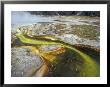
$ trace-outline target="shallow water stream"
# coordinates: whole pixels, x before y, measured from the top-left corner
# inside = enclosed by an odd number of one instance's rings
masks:
[[[100,40],[99,36],[100,32],[99,25],[99,18],[82,16],[46,16],[32,15],[27,12],[12,12],[12,18],[11,22],[12,28],[12,49],[17,49],[16,50],[12,50],[12,67],[14,67],[13,71],[11,72],[16,72],[21,71],[18,73],[23,73],[25,74],[19,76],[19,75],[12,74],[12,76],[16,77],[16,76],[20,77],[27,76],[39,76],[58,77],[95,77],[100,76]],[[23,40],[26,41],[23,43],[17,36],[18,30],[22,33],[27,35],[27,36],[32,38],[36,37],[41,39],[42,38],[50,39],[54,41],[57,39],[63,41],[63,43],[67,43],[71,45],[77,49],[78,50],[89,56],[90,56],[91,59],[82,59],[80,55],[78,53],[74,52],[70,49],[63,47],[51,45],[51,46],[48,45],[44,46],[40,44],[34,44],[27,38],[29,40]],[[41,67],[41,60],[38,59],[41,58],[44,64],[48,64],[46,66],[42,68],[37,71],[35,67]],[[38,58],[36,63],[39,63],[33,65],[33,61],[29,58],[33,57],[33,52],[34,54],[34,59],[36,62],[35,56],[36,54],[36,58]],[[26,54],[23,54],[23,50],[24,50],[23,46],[29,51],[24,52]],[[75,44],[83,44],[79,46],[75,46]],[[22,57],[27,60],[25,60],[21,61]],[[56,60],[54,61],[50,61],[52,58]],[[39,75],[42,71],[44,75]],[[19,59],[19,62],[14,59]],[[83,47],[83,45],[85,45],[88,47]],[[25,42],[29,42],[27,45]],[[94,49],[99,49],[98,51]],[[20,54],[22,55],[18,56],[16,56]],[[17,50],[18,48],[19,50],[18,52]],[[51,52],[49,51],[51,48]],[[21,63],[24,62],[25,64]],[[32,53],[31,54],[31,55],[28,54]],[[32,68],[27,67],[28,66]],[[94,24],[92,23],[95,22]],[[25,67],[22,66],[27,66]]]

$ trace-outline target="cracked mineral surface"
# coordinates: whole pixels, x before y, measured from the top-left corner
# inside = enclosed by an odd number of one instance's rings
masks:
[[[46,39],[48,35],[49,36],[54,37],[57,39],[63,41],[72,45],[79,44],[87,45],[92,46],[95,48],[100,49],[100,17],[79,16],[38,16],[34,15],[34,16],[29,14],[30,19],[23,18],[25,19],[18,19],[15,21],[13,21],[14,19],[14,15],[16,19],[16,16],[18,16],[13,14],[12,23],[11,38],[11,43],[12,47],[11,52],[11,76],[14,77],[34,76],[38,76],[36,74],[42,73],[36,71],[42,66],[43,62],[40,54],[34,54],[31,52],[33,51],[28,48],[21,48],[26,44],[21,43],[17,37],[16,38],[16,33],[21,32],[25,34],[30,37],[34,37],[45,36]],[[52,45],[50,46],[46,45],[46,46],[37,45],[37,46],[36,50],[38,48],[44,51],[52,51],[60,47],[61,46],[56,45]],[[78,72],[77,68],[73,70],[77,72]],[[43,65],[46,66],[43,68],[47,69],[47,65]],[[25,17],[28,17],[27,14],[26,12]],[[23,12],[22,16],[24,14]],[[39,52],[41,52],[40,50]],[[69,59],[68,61],[70,61]],[[55,72],[57,72],[56,70]],[[69,73],[68,71],[67,73]],[[62,69],[62,66],[61,67]]]

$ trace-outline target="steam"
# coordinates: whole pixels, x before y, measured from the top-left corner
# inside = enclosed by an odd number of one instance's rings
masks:
[[[52,22],[52,20],[48,18],[40,16],[41,15],[32,15],[28,12],[22,11],[12,11],[11,14],[11,23],[12,27],[14,27],[26,25],[32,24],[40,22]]]

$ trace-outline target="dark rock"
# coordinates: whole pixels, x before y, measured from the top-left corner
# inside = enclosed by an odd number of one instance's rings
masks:
[[[56,15],[67,16],[71,15],[72,17],[72,15],[85,16],[98,16],[99,17],[100,16],[100,12],[98,11],[27,11],[30,13],[34,15],[43,15],[47,16],[50,15],[51,16]]]

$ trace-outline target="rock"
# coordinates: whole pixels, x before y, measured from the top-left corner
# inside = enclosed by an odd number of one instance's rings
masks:
[[[61,15],[66,16],[74,15],[83,16],[100,16],[100,11],[28,11],[30,14],[35,15],[45,15],[46,16],[51,15],[52,16],[57,15],[60,16],[58,15],[63,16]]]
[[[62,46],[56,45],[51,45],[49,46],[41,46],[41,49],[44,51],[52,51]]]
[[[72,45],[77,44],[81,44],[88,45],[92,46],[96,48],[100,48],[100,46],[99,41],[95,40],[90,40],[85,38],[81,38],[76,35],[70,34],[63,34],[65,35],[57,36],[56,37],[67,43],[71,44]]]
[[[37,55],[31,53],[31,52],[32,51],[27,48],[14,48],[16,47],[12,48],[11,53],[12,54],[11,57],[11,76],[14,77],[19,77],[32,76],[37,70],[38,69],[42,66],[43,63],[42,62],[41,58]]]

